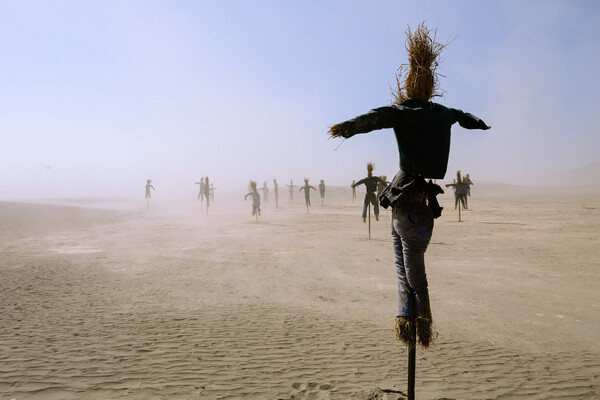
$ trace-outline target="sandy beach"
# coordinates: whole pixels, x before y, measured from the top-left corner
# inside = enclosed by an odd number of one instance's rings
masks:
[[[301,194],[290,204],[287,192],[280,191],[279,210],[272,195],[258,222],[251,216],[251,204],[240,195],[219,197],[208,211],[193,197],[176,202],[153,198],[147,210],[144,199],[118,207],[91,202],[83,204],[0,203],[0,400],[139,399],[405,399],[408,351],[394,339],[393,326],[396,307],[396,285],[389,225],[390,211],[382,210],[379,223],[371,219],[371,240],[360,217],[363,193],[353,202],[348,188],[330,188],[322,206],[316,191],[308,214]],[[417,350],[417,399],[600,399],[600,193],[560,188],[540,190],[489,184],[475,187],[459,223],[451,191],[441,195],[442,217],[437,220],[426,260],[434,320],[440,337],[429,350]]]

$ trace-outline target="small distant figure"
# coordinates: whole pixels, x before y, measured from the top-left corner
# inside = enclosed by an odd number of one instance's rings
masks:
[[[366,223],[367,209],[369,204],[373,204],[374,213],[376,221],[379,221],[379,202],[376,196],[378,185],[381,182],[386,183],[379,177],[371,175],[375,167],[372,162],[367,163],[367,168],[368,176],[360,180],[352,185],[354,189],[358,185],[364,184],[366,188],[366,192],[363,204],[362,217],[363,223]]]
[[[464,184],[467,185],[467,196],[470,196],[471,194],[471,185],[475,185],[474,184],[471,180],[469,174],[467,173],[464,178],[463,181]]]
[[[147,201],[147,210],[149,207],[149,201],[151,197],[151,194],[150,189],[155,190],[155,189],[151,183],[151,179],[147,179],[147,181],[145,189],[145,198]]]
[[[203,203],[204,185],[204,177],[201,177],[201,178],[199,182],[196,182],[194,183],[199,185],[198,201],[199,200],[201,200],[201,204]]]
[[[216,189],[213,185],[213,183],[211,183],[210,186],[210,200],[213,204],[214,202],[214,197],[215,189]]]
[[[256,182],[251,180],[249,185],[251,190],[250,192],[245,195],[244,200],[247,200],[248,196],[252,196],[252,215],[255,216],[257,221],[258,221],[258,215],[259,217],[261,212],[260,205],[260,195],[257,190],[256,183]]]
[[[267,186],[267,182],[265,181],[264,180],[262,188],[259,190],[262,190],[263,194],[263,202],[264,204],[268,204],[268,200],[269,190]]]
[[[454,191],[455,199],[455,211],[459,205],[462,205],[462,208],[466,210],[468,209],[467,204],[466,197],[468,190],[468,186],[463,181],[460,170],[458,170],[456,178],[452,184],[446,184],[445,187],[453,187]]]
[[[351,185],[352,193],[352,198],[353,202],[355,201],[356,197],[356,193],[355,180],[353,180]]]
[[[155,189],[151,183],[151,179],[147,179],[147,181],[145,189],[145,197],[146,199],[150,199],[151,198],[151,194],[150,189],[155,190]]]
[[[305,185],[301,187],[300,187],[299,191],[300,191],[304,190],[306,207],[307,209],[307,214],[308,212],[309,206],[311,205],[310,200],[310,189],[315,190],[317,189],[309,184],[309,180],[310,179],[306,178],[304,179]]]
[[[285,186],[288,186],[289,188],[290,203],[293,203],[294,201],[294,188],[298,186],[296,185],[294,185],[292,179],[290,179],[290,184]]]
[[[209,178],[207,175],[205,178],[203,189],[203,193],[205,198],[207,202],[207,210],[208,210],[210,199],[210,187]]]
[[[387,176],[383,175],[385,176],[380,176],[381,180],[377,185],[377,198],[379,198],[379,197],[383,191],[389,184],[389,183],[387,180]]]
[[[277,179],[273,179],[274,188],[274,192],[276,207],[277,210],[278,208],[278,184],[276,180]]]
[[[325,195],[325,184],[323,179],[320,180],[319,189],[320,195],[322,202],[322,206],[323,204],[323,203]]]

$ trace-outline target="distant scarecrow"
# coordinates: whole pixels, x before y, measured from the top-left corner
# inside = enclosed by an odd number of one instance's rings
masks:
[[[252,215],[256,217],[258,221],[258,215],[259,217],[261,212],[260,205],[260,195],[257,190],[256,182],[251,180],[249,185],[250,189],[250,192],[245,195],[244,200],[246,200],[249,195],[252,199]]]
[[[210,197],[210,188],[209,177],[207,176],[206,175],[203,188],[203,195],[207,202],[207,208],[209,207]]]
[[[392,235],[398,286],[398,305],[395,324],[396,337],[408,346],[413,346],[417,339],[411,333],[413,315],[416,319],[418,342],[423,348],[427,348],[435,336],[432,319],[424,260],[424,255],[431,237],[434,221],[442,212],[435,196],[444,192],[439,186],[432,183],[430,179],[443,179],[446,173],[450,146],[451,126],[457,122],[463,127],[469,129],[490,129],[482,120],[471,114],[432,102],[431,98],[438,95],[437,90],[438,83],[436,71],[439,55],[445,46],[435,42],[435,31],[428,30],[423,22],[414,33],[408,28],[406,46],[409,57],[409,70],[404,75],[402,66],[396,78],[397,88],[393,90],[394,100],[392,105],[377,108],[355,118],[332,126],[329,131],[331,137],[349,138],[357,134],[387,128],[393,128],[397,141],[401,169],[380,196],[380,204],[385,208],[392,206]]]
[[[285,185],[289,187],[289,198],[291,203],[295,202],[294,201],[294,188],[299,186],[293,184],[293,180],[291,178],[290,181],[290,185]]]
[[[455,211],[461,203],[463,209],[468,209],[467,204],[467,197],[469,190],[469,186],[461,176],[461,172],[460,169],[457,173],[456,180],[451,184],[446,184],[445,187],[451,187],[454,189],[455,201]]]
[[[258,189],[263,191],[263,202],[264,204],[268,204],[269,189],[268,188],[267,183],[268,182],[264,181],[262,188]]]
[[[316,190],[316,188],[310,185],[309,184],[309,180],[310,179],[306,178],[304,179],[305,185],[301,187],[300,187],[299,191],[300,191],[304,190],[305,200],[305,204],[307,209],[307,213],[308,213],[308,209],[311,205],[310,198],[310,190]]]
[[[325,184],[323,179],[320,180],[319,189],[320,195],[323,205],[324,196],[325,198],[325,193],[326,189]]]
[[[380,184],[385,184],[386,182],[379,177],[371,175],[374,169],[374,165],[368,162],[367,167],[368,176],[360,180],[352,185],[353,188],[362,184],[364,184],[366,188],[366,192],[363,204],[362,217],[363,223],[366,223],[367,209],[369,204],[373,204],[375,218],[378,222],[379,210],[379,203],[377,200],[376,193]]]
[[[146,199],[150,199],[151,197],[151,193],[150,189],[155,190],[154,186],[151,184],[151,180],[149,179],[147,179],[147,181],[145,189],[145,197]]]

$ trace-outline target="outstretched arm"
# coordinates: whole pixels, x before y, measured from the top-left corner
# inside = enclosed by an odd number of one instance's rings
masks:
[[[472,114],[463,112],[462,110],[453,109],[455,116],[456,120],[461,127],[468,129],[477,129],[486,130],[491,128],[491,126],[486,125],[485,122],[478,117]]]
[[[375,130],[390,128],[397,124],[402,117],[402,111],[393,106],[386,106],[371,110],[367,113],[350,120],[331,126],[328,132],[330,137],[334,138],[339,137],[348,138],[356,134],[365,133]]]
[[[365,178],[363,179],[362,179],[352,185],[350,186],[354,188],[355,188],[355,187],[365,183],[366,178]]]

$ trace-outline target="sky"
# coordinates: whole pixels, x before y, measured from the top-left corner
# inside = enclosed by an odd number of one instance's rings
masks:
[[[474,114],[493,127],[489,131],[466,130],[454,124],[447,180],[451,179],[458,168],[474,180],[539,186],[552,181],[554,175],[600,162],[600,136],[595,122],[600,90],[600,1],[502,1],[401,1],[397,0],[213,1],[203,0],[51,1],[0,0],[0,200],[61,197],[113,196],[143,196],[146,179],[150,179],[158,192],[196,193],[199,178],[208,175],[216,187],[246,190],[249,180],[299,184],[306,177],[315,185],[323,178],[327,184],[343,186],[366,175],[366,162],[375,162],[375,174],[391,177],[398,171],[399,159],[393,131],[388,129],[355,136],[347,140],[327,139],[328,127],[392,102],[390,88],[400,65],[406,63],[405,32],[423,22],[435,29],[438,42],[447,43],[438,69],[443,96],[436,102]]]

